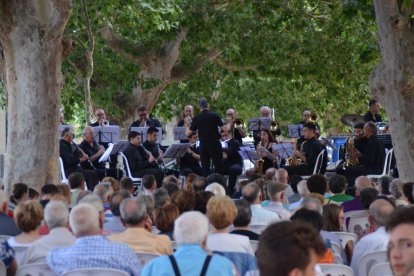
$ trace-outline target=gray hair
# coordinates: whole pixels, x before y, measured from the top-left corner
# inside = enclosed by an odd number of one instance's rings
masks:
[[[262,106],[260,109],[260,113],[263,113],[261,112],[265,110],[269,112],[269,116],[271,111],[270,107],[266,106]]]
[[[382,199],[378,199],[371,203],[371,204],[369,208],[369,213],[374,222],[379,226],[384,226],[387,219],[390,215],[394,208],[387,200]]]
[[[356,178],[355,183],[355,188],[360,192],[364,189],[373,187],[371,179],[370,179],[366,176],[360,176]]]
[[[82,203],[87,203],[91,205],[99,212],[105,211],[104,210],[104,208],[102,200],[96,195],[86,195],[86,196],[82,198],[79,202],[79,204]]]
[[[98,196],[102,201],[104,201],[108,199],[108,196],[110,192],[110,183],[101,183],[97,185],[96,185],[94,189],[93,194]]]
[[[225,196],[226,194],[226,192],[223,186],[216,182],[210,184],[205,188],[205,192],[206,191],[212,192],[215,196]]]
[[[391,195],[394,196],[395,199],[399,199],[401,198],[403,194],[402,189],[403,184],[406,182],[399,178],[395,178],[390,182],[389,189]]]
[[[324,213],[323,212],[323,206],[319,199],[317,199],[313,197],[308,197],[304,198],[301,204],[301,207],[304,208],[311,210],[316,211],[320,214]]]
[[[62,201],[52,200],[46,205],[44,213],[44,218],[49,229],[51,229],[59,227],[63,227],[67,226],[69,213],[68,208]]]
[[[126,224],[133,225],[137,225],[142,222],[145,218],[146,214],[146,205],[144,201],[131,198],[127,198],[122,201],[120,205],[120,209],[121,217]]]
[[[70,213],[69,218],[69,223],[75,235],[77,236],[95,232],[100,230],[99,221],[99,214],[95,207],[90,204],[86,203],[80,203],[74,207]]]
[[[310,194],[310,192],[307,186],[307,181],[305,180],[301,180],[297,185],[298,194],[302,197],[306,196],[306,195]]]
[[[174,234],[175,240],[178,245],[189,244],[201,244],[207,239],[208,231],[208,220],[206,216],[201,213],[197,211],[189,211],[184,213],[179,217],[176,220],[174,224]],[[194,230],[197,229],[197,231]]]
[[[275,177],[276,181],[286,184],[288,183],[288,171],[285,169],[281,168],[276,171]]]
[[[170,200],[170,197],[168,191],[164,188],[159,188],[155,190],[153,194],[154,208],[155,209],[159,207],[161,207]]]

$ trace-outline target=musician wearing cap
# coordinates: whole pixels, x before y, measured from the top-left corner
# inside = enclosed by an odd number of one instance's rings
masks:
[[[385,158],[385,153],[384,146],[381,141],[377,138],[376,133],[376,126],[373,122],[365,123],[363,130],[365,136],[367,140],[364,148],[362,152],[358,151],[356,148],[352,149],[351,155],[355,155],[358,161],[359,165],[354,166],[350,166],[345,169],[344,174],[347,178],[349,186],[354,186],[355,180],[358,176],[373,174],[380,174],[382,171]]]
[[[232,108],[231,108],[226,111],[226,117],[225,122],[230,128],[230,129],[233,139],[237,140],[240,144],[241,146],[243,143],[242,139],[246,137],[246,132],[243,126],[243,121],[239,118],[236,117],[236,113],[234,109]]]
[[[289,175],[312,175],[319,154],[323,149],[322,143],[321,145],[316,138],[316,134],[317,128],[315,124],[311,122],[308,122],[304,124],[303,132],[305,141],[301,144],[299,150],[295,149],[293,152],[294,156],[289,160],[291,164],[285,167]],[[325,168],[322,168],[321,172],[325,172]],[[327,162],[323,162],[322,166]]]
[[[239,153],[240,148],[240,144],[237,140],[232,137],[231,129],[228,125],[224,125],[220,132],[222,138],[223,152],[222,174],[229,175],[229,184],[228,191],[229,195],[233,194],[235,188],[237,177],[242,174],[243,161]]]
[[[97,109],[95,112],[95,114],[96,122],[90,124],[91,127],[105,126],[109,125],[113,125],[113,123],[107,120],[106,117],[105,113],[103,109]]]
[[[210,162],[212,161],[214,165],[215,172],[221,173],[222,158],[222,150],[220,140],[219,128],[220,128],[224,125],[220,117],[215,113],[211,112],[208,108],[208,103],[205,98],[201,98],[199,102],[199,106],[201,113],[197,116],[193,118],[190,128],[186,128],[186,135],[189,136],[193,132],[198,131],[199,141],[200,139],[200,144],[201,166],[205,177],[209,175],[211,171],[210,168]]]
[[[203,175],[202,169],[199,162],[200,161],[199,148],[198,148],[196,143],[198,138],[198,136],[196,132],[192,132],[188,137],[188,138],[190,145],[187,150],[186,154],[181,158],[177,158],[177,162],[180,166],[180,175],[186,176],[191,173],[194,173],[200,176]]]
[[[88,154],[89,159],[81,163],[82,169],[93,170],[97,173],[100,180],[107,176],[110,176],[114,178],[119,180],[123,175],[122,170],[115,168],[106,168],[104,163],[99,162],[100,157],[104,154],[105,150],[104,146],[97,143],[95,139],[95,134],[94,129],[90,126],[84,127],[83,136],[84,140],[80,143],[79,147],[87,156]]]
[[[376,123],[378,122],[382,122],[382,119],[379,113],[380,109],[380,105],[378,101],[375,99],[373,99],[369,101],[369,109],[370,109],[363,117],[366,123],[367,122],[372,122]]]
[[[151,174],[155,176],[157,184],[159,188],[162,184],[163,176],[163,172],[159,169],[158,164],[155,157],[141,145],[141,137],[139,133],[135,131],[131,131],[128,135],[129,144],[123,152],[127,159],[131,173],[133,177],[142,178],[146,174]]]
[[[160,147],[161,146],[157,143],[157,139],[159,134],[159,130],[155,127],[149,127],[147,131],[147,139],[143,144],[144,148],[151,153],[158,163],[162,163],[164,160],[163,156],[163,152]]]
[[[142,106],[137,109],[138,120],[134,121],[131,125],[130,128],[133,127],[162,127],[160,121],[154,118],[150,118],[148,114],[147,109],[145,106]]]

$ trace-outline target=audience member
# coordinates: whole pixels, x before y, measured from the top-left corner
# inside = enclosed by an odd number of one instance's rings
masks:
[[[287,185],[285,190],[284,191],[285,198],[286,200],[290,197],[294,195],[294,191],[293,190],[289,184],[289,176],[287,170],[283,168],[279,168],[281,169],[276,170],[275,174],[275,178],[276,182],[278,182]]]
[[[170,195],[169,197],[168,191],[164,188],[159,188],[155,190],[153,194],[154,206],[155,211],[157,208],[161,207],[167,203],[169,203],[171,200]]]
[[[169,175],[164,177],[162,182],[162,186],[165,187],[165,185],[169,184],[170,183],[174,183],[178,188],[180,185],[180,181],[173,175]]]
[[[194,211],[198,211],[204,214],[206,214],[206,208],[208,201],[211,197],[215,196],[212,192],[206,191],[200,191],[202,192],[197,192],[195,195],[195,204]]]
[[[307,186],[307,182],[306,180],[302,180],[298,182],[297,187],[298,193],[300,197],[299,200],[296,201],[290,204],[288,209],[291,211],[295,210],[300,207],[301,204],[305,196],[306,196],[310,194],[309,190]]]
[[[159,231],[158,235],[167,235],[171,240],[175,239],[173,237],[174,224],[175,220],[179,217],[179,210],[174,204],[168,203],[155,209],[155,215],[154,213],[155,221],[155,225],[160,232]]]
[[[0,260],[4,265],[6,269],[7,276],[11,275],[15,275],[17,271],[17,264],[15,258],[15,254],[14,250],[10,247],[6,240],[0,240]]]
[[[40,204],[41,204],[44,209],[45,207],[51,199],[54,196],[58,194],[58,191],[56,185],[52,184],[44,184],[46,185],[42,186],[40,194]]]
[[[395,209],[391,214],[389,218],[386,222],[386,229],[389,234],[388,252],[388,258],[391,264],[391,267],[395,276],[404,276],[413,275],[414,265],[414,248],[412,245],[414,242],[414,207],[410,206]]]
[[[71,190],[71,203],[70,207],[72,208],[78,203],[79,199],[78,200],[80,192],[85,190],[85,183],[84,178],[82,174],[78,172],[73,172],[75,173],[70,174],[68,180]]]
[[[154,202],[152,197],[147,195],[140,195],[135,199],[138,201],[143,201],[145,204],[147,217],[146,219],[146,223],[145,228],[149,231],[151,231],[152,227],[154,224]]]
[[[121,178],[120,183],[120,190],[124,190],[128,192],[131,196],[133,195],[135,191],[135,187],[131,178],[126,176],[125,176]]]
[[[126,244],[136,252],[140,252],[164,255],[172,254],[172,246],[169,237],[165,235],[155,235],[145,229],[145,222],[148,217],[145,202],[138,199],[127,198],[122,201],[120,208],[121,218],[126,228],[124,232],[108,236],[108,239],[115,242]]]
[[[143,188],[140,194],[152,196],[154,192],[157,188],[157,183],[155,178],[154,175],[150,174],[147,174],[142,177],[142,184]]]
[[[371,181],[368,177],[364,176],[359,176],[355,181],[355,198],[351,200],[342,203],[343,208],[345,213],[351,211],[363,210],[360,199],[360,195],[361,191],[367,188],[372,188],[373,186]]]
[[[292,175],[294,176],[289,177],[289,185],[291,188],[293,193],[291,196],[287,197],[288,203],[291,204],[300,200],[301,197],[298,192],[298,184],[301,180],[302,182],[302,177],[297,175]]]
[[[407,182],[403,184],[402,190],[405,197],[409,203],[410,204],[414,204],[414,200],[413,193],[414,182]]]
[[[382,199],[378,199],[371,204],[369,208],[369,217],[368,217],[370,225],[374,228],[375,232],[369,234],[363,237],[355,246],[352,259],[351,266],[354,271],[355,275],[359,275],[359,264],[361,257],[367,254],[375,251],[386,250],[388,244],[389,236],[384,227],[386,219],[389,217],[394,208],[390,203]]]
[[[396,205],[399,206],[404,206],[408,205],[408,201],[404,195],[403,192],[402,188],[405,182],[401,179],[400,178],[396,178],[391,181],[389,189],[392,196],[396,201]]]
[[[183,214],[184,212],[191,211],[194,209],[195,205],[195,199],[194,194],[183,190],[177,191],[179,192],[174,193],[171,200],[173,204],[174,204],[178,207],[180,214]]]
[[[251,246],[249,242],[249,238],[245,236],[234,234],[230,234],[230,228],[237,214],[237,209],[233,201],[229,198],[225,196],[214,196],[207,202],[207,215],[215,230],[211,232],[207,239],[207,249],[214,251],[228,251],[246,253],[254,254]]]
[[[213,183],[208,184],[206,188],[205,187],[205,191],[211,192],[216,196],[224,196],[226,195],[226,191],[222,185],[218,183],[215,182]]]
[[[14,236],[18,235],[22,232],[21,231],[16,225],[13,219],[14,218],[9,217],[8,214],[8,201],[6,193],[2,190],[0,190],[0,235]]]
[[[13,185],[12,194],[10,197],[9,201],[8,206],[9,211],[13,213],[15,211],[14,210],[18,204],[24,202],[28,200],[28,187],[26,184],[22,183],[17,183]]]
[[[277,169],[272,167],[266,170],[264,175],[264,179],[268,181],[276,180],[276,173]]]
[[[323,199],[322,195],[315,193],[311,193],[309,194],[303,198],[303,200],[301,203],[300,208],[304,208],[315,211],[322,215],[323,209],[323,203],[324,199]]]
[[[208,231],[208,222],[205,216],[198,212],[191,211],[182,215],[175,221],[174,228],[174,235],[178,248],[172,256],[161,256],[152,261],[143,268],[142,276],[159,275],[187,275],[191,276],[202,275],[204,270],[206,276],[224,276],[237,275],[233,269],[233,264],[227,259],[221,256],[215,255],[209,255],[204,251],[206,243]]]
[[[125,231],[125,227],[121,219],[120,209],[120,205],[123,200],[131,197],[129,193],[127,191],[123,190],[122,191],[113,193],[110,200],[110,209],[112,213],[112,218],[108,221],[104,223],[103,228],[103,229],[109,233],[119,233]]]
[[[325,253],[326,247],[323,242],[318,233],[311,225],[300,221],[284,221],[270,225],[261,235],[256,255],[261,276],[288,275],[314,275],[314,270],[319,258]]]
[[[67,229],[68,223],[68,218],[69,214],[67,205],[64,202],[60,201],[51,200],[46,206],[44,212],[44,218],[47,225],[50,231],[49,234],[37,240],[27,249],[23,264],[46,263],[46,257],[48,253],[52,247],[64,247],[69,246],[75,243],[75,238],[71,232]]]
[[[206,182],[206,186],[210,185],[208,184],[216,183],[220,184],[224,189],[226,192],[226,180],[224,176],[218,173],[212,173],[205,178]]]
[[[33,200],[38,200],[40,196],[40,195],[37,191],[32,188],[29,188],[29,190],[28,199]]]
[[[93,194],[99,197],[101,200],[103,204],[105,209],[109,209],[109,207],[110,199],[113,193],[112,186],[111,188],[110,183],[100,183],[94,187]]]
[[[263,207],[264,209],[275,213],[283,220],[287,220],[289,219],[291,215],[289,211],[283,206],[285,199],[284,191],[285,191],[288,185],[280,182],[272,181],[268,181],[265,184],[267,188],[267,192],[270,200],[269,204]]]
[[[79,199],[79,203],[85,203],[89,204],[95,208],[99,215],[99,226],[102,232],[104,221],[105,223],[105,212],[103,204],[101,200],[98,196],[90,194],[85,196],[80,200]]]
[[[236,190],[231,197],[234,199],[238,199],[242,198],[242,191],[243,187],[250,183],[250,181],[248,180],[243,180],[239,181],[236,185]]]
[[[280,220],[279,216],[276,214],[267,210],[263,209],[261,205],[260,206],[261,200],[261,193],[259,187],[256,183],[250,183],[243,187],[242,194],[244,199],[249,202],[250,206],[252,212],[251,225],[268,225],[273,222]]]
[[[363,190],[362,190],[360,194],[360,197],[361,205],[364,210],[368,210],[372,202],[373,202],[378,198],[379,192],[374,188],[367,188]]]
[[[195,179],[194,180],[192,184],[194,192],[197,192],[204,191],[206,186],[206,181],[204,177],[198,177]]]
[[[334,175],[329,179],[328,183],[330,192],[332,193],[332,196],[328,197],[328,203],[330,202],[339,203],[339,204],[353,199],[353,197],[349,195],[345,194],[348,185],[346,177],[342,175]]]
[[[250,230],[248,226],[249,226],[251,219],[252,215],[250,207],[250,205],[246,200],[242,199],[236,199],[238,200],[234,200],[235,205],[237,209],[237,214],[233,222],[234,230],[229,233],[234,234],[236,234],[246,236],[251,240],[258,240],[259,236],[260,235]]]
[[[61,275],[69,271],[82,268],[89,268],[94,267],[116,269],[124,271],[131,275],[140,275],[141,266],[138,259],[133,251],[124,244],[114,244],[104,237],[100,235],[101,230],[99,225],[100,221],[96,208],[86,203],[80,203],[72,209],[69,218],[69,222],[72,230],[76,237],[76,243],[71,246],[60,248],[54,248],[50,250],[47,256],[47,261],[48,265],[56,274]]]
[[[307,179],[307,186],[310,193],[317,193],[322,195],[323,196],[324,196],[328,189],[328,185],[325,176],[321,175],[313,175]]]
[[[191,173],[186,176],[184,185],[183,189],[192,192],[194,192],[193,185],[194,180],[199,177],[198,176],[198,175],[194,173]]]
[[[378,189],[381,195],[386,195],[386,196],[390,195],[390,191],[389,188],[390,184],[393,179],[393,177],[389,176],[384,176],[379,179]]]
[[[103,177],[102,182],[106,182],[110,183],[112,188],[114,192],[118,192],[120,189],[118,181],[114,178],[112,177],[108,177],[108,176],[104,178]]]
[[[66,205],[69,206],[71,205],[71,191],[69,186],[65,184],[58,184],[56,187],[58,191],[58,195],[64,198]],[[51,198],[54,199],[56,198]]]
[[[177,193],[175,192],[179,191],[179,187],[174,183],[168,183],[164,185],[163,184],[163,188],[165,188],[168,192],[169,196],[172,197],[174,193]]]

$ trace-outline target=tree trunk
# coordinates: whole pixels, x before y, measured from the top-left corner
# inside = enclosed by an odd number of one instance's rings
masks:
[[[375,0],[375,9],[378,28],[379,45],[381,50],[382,60],[374,71],[371,77],[371,87],[374,95],[378,96],[386,111],[389,118],[391,133],[400,177],[408,181],[414,181],[414,136],[410,136],[414,131],[414,116],[412,115],[414,103],[414,33],[410,23],[410,19],[412,12],[412,3],[408,8],[399,6],[397,0]]]
[[[62,34],[71,12],[71,0],[9,0],[0,2],[0,40],[3,47],[5,66],[5,86],[8,96],[8,136],[7,155],[5,165],[5,178],[6,186],[9,190],[14,182],[24,182],[38,191],[46,183],[59,183],[60,179],[58,167],[58,158],[59,154],[58,145],[58,127],[61,89],[62,83],[61,71],[62,53]]]

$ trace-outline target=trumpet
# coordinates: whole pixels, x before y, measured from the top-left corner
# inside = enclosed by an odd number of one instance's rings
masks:
[[[274,120],[272,120],[270,125],[271,127],[271,131],[273,131],[273,132],[277,130],[278,126],[278,123]]]
[[[319,119],[319,118],[318,114],[312,112],[310,118],[310,122],[313,122],[314,123],[318,121]]]
[[[236,118],[234,121],[234,128],[242,128],[244,123],[242,119],[240,118]]]
[[[109,126],[109,121],[107,120],[103,120],[102,125],[105,126]]]

